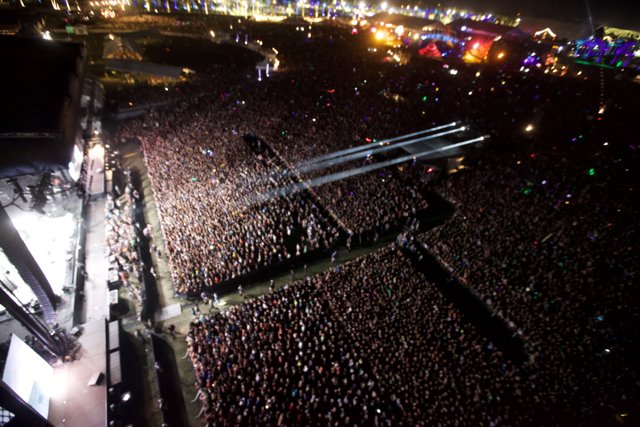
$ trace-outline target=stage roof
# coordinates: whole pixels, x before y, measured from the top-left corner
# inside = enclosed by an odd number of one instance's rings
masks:
[[[146,74],[155,76],[175,79],[179,78],[183,71],[182,67],[159,64],[149,62],[126,59],[105,59],[105,69],[131,73],[135,73]]]
[[[528,33],[533,34],[538,31],[548,28],[552,30],[560,39],[575,40],[582,39],[593,33],[587,20],[581,21],[567,21],[523,16],[518,26],[522,30]]]
[[[390,23],[397,26],[401,25],[408,28],[415,29],[421,29],[425,27],[433,27],[444,28],[444,24],[436,20],[431,20],[426,18],[409,16],[401,14],[392,14],[383,12],[372,16],[368,20],[372,22],[381,22]]]
[[[457,31],[461,31],[464,26],[467,31],[481,33],[494,36],[501,36],[515,29],[515,27],[487,22],[471,20],[472,19],[456,19],[447,26]]]
[[[106,59],[129,59],[142,60],[143,56],[139,48],[131,40],[118,36],[111,36],[114,38],[105,38],[103,56]]]
[[[72,157],[77,128],[77,115],[83,84],[86,54],[83,46],[79,44],[12,36],[0,36],[0,55],[2,62],[0,69],[0,92],[3,98],[0,107],[0,178],[42,172],[49,169],[66,168]]]

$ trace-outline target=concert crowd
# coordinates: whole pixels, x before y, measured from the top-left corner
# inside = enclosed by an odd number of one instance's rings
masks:
[[[118,274],[120,281],[127,291],[128,296],[134,301],[140,301],[141,297],[139,274],[141,268],[137,250],[138,243],[137,239],[136,226],[133,216],[133,199],[138,196],[133,191],[130,185],[127,185],[124,196],[115,199],[109,194],[105,208],[106,228],[106,243],[108,260],[110,264]]]
[[[141,141],[161,219],[161,227],[166,242],[175,288],[179,294],[199,295],[203,290],[215,292],[215,285],[254,276],[273,267],[290,266],[303,259],[306,254],[331,253],[340,238],[353,236],[370,240],[417,217],[428,205],[420,192],[404,185],[404,177],[412,177],[416,173],[404,170],[408,167],[388,168],[342,182],[336,182],[323,187],[286,194],[285,190],[295,185],[301,177],[295,173],[295,162],[304,156],[292,157],[269,137],[282,125],[275,111],[298,110],[299,106],[286,106],[290,100],[271,97],[256,81],[226,86],[227,79],[207,79],[196,73],[197,79],[187,85],[190,91],[204,94],[164,109],[158,108],[143,118],[129,122],[121,134],[122,139],[136,138]],[[294,144],[309,157],[349,146],[360,137],[352,133],[348,141],[340,138],[346,129],[336,129],[336,134],[320,134],[312,129]],[[293,135],[302,135],[309,122],[301,119],[291,121],[288,127]],[[265,139],[270,149],[252,147],[246,138],[252,134]],[[361,108],[373,98],[363,98],[355,104],[350,102],[341,107],[357,115],[356,105]],[[380,108],[396,109],[394,102],[383,97]],[[287,80],[274,80],[275,87],[287,88]],[[312,90],[317,82],[311,80],[305,84]],[[366,158],[363,163],[376,162],[375,158]],[[301,145],[303,140],[309,142],[308,149]],[[380,121],[380,127],[387,128],[386,122]],[[260,197],[271,194],[267,201]]]
[[[530,385],[520,377],[519,368],[512,364],[490,343],[465,323],[460,314],[441,294],[396,248],[388,247],[366,257],[344,264],[339,269],[294,282],[272,294],[260,296],[221,313],[194,319],[188,336],[189,354],[196,372],[196,384],[207,425],[436,425],[454,425],[460,422],[489,425],[510,424],[530,421],[524,400]]]
[[[309,253],[328,254],[341,244],[344,237],[381,235],[413,221],[428,208],[428,194],[437,193],[454,205],[455,213],[440,226],[416,235],[416,240],[526,343],[527,362],[514,363],[489,341],[395,248],[387,248],[219,313],[193,320],[187,341],[207,425],[317,424],[396,425],[598,425],[638,414],[638,345],[633,328],[638,319],[636,208],[631,203],[637,190],[637,146],[625,137],[632,132],[630,116],[639,89],[609,77],[560,77],[415,59],[404,66],[382,63],[343,30],[315,25],[309,39],[284,26],[256,25],[252,36],[278,46],[284,66],[281,73],[259,83],[248,69],[251,79],[221,86],[200,76],[191,82],[202,95],[128,123],[121,138],[138,138],[142,143],[177,293],[197,293],[223,282],[258,275],[275,265],[291,265]],[[296,173],[298,164],[331,152],[424,129],[455,120],[469,125],[472,135],[487,135],[487,142],[464,151],[463,167],[450,177],[443,162],[427,181],[422,163],[410,162],[298,192],[286,192],[302,180],[372,164],[399,154],[393,152],[310,173]],[[608,100],[604,114],[598,114],[604,89]]]

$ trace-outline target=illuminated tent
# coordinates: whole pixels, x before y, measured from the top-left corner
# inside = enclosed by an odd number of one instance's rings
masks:
[[[486,60],[495,42],[501,40],[509,40],[514,43],[525,44],[532,40],[531,36],[518,28],[506,25],[497,24],[489,22],[475,21],[468,19],[458,19],[449,24],[450,29],[455,32],[460,40],[460,55],[465,62],[476,63],[482,62]]]
[[[105,37],[103,56],[106,59],[133,60],[142,61],[143,56],[132,42],[124,38],[117,36],[111,36],[113,35]]]
[[[434,41],[432,41],[424,47],[422,48],[418,51],[420,55],[430,58],[439,58],[442,56],[440,51]]]
[[[543,41],[548,40],[552,41],[556,39],[558,37],[557,36],[551,29],[547,27],[539,31],[534,32],[533,36],[536,40],[540,40]]]
[[[577,40],[574,55],[580,57],[580,59],[605,66],[614,67],[627,67],[635,62],[636,54],[640,48],[640,42],[621,38],[613,38],[606,34],[603,38],[591,36],[585,39]],[[597,34],[602,34],[602,31],[596,31]]]

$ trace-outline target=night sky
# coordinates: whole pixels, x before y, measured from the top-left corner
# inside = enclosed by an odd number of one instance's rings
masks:
[[[449,0],[440,0],[441,6],[451,6],[464,7],[479,12],[490,12],[507,14],[511,15],[519,12],[524,16],[531,16],[545,18],[554,18],[566,20],[587,20],[587,0]],[[616,26],[631,29],[640,30],[640,0],[588,0],[595,25]]]

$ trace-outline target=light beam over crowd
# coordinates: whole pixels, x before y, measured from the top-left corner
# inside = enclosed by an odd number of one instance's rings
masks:
[[[323,161],[313,163],[302,166],[297,169],[300,173],[309,172],[330,167],[361,158],[395,149],[433,139],[439,137],[460,132],[465,130],[464,126],[458,128],[418,138],[413,139],[395,144],[390,145],[386,145],[386,142],[380,142],[375,144],[379,147],[357,152],[356,153]]]
[[[338,151],[337,151],[313,158],[299,164],[296,169],[300,170],[301,168],[311,164],[323,161],[337,157],[368,149],[369,148],[379,146],[393,142],[436,131],[450,127],[455,126],[456,122],[447,124],[424,130],[400,136],[364,145]]]
[[[288,187],[279,188],[257,196],[255,202],[260,203],[264,202],[278,196],[288,196],[303,190],[316,187],[333,182],[370,172],[387,167],[403,163],[408,161],[427,158],[432,155],[463,146],[483,141],[485,136],[475,138],[433,149],[425,150],[419,153],[407,155],[373,164],[347,170],[315,178],[310,180],[297,183]]]

